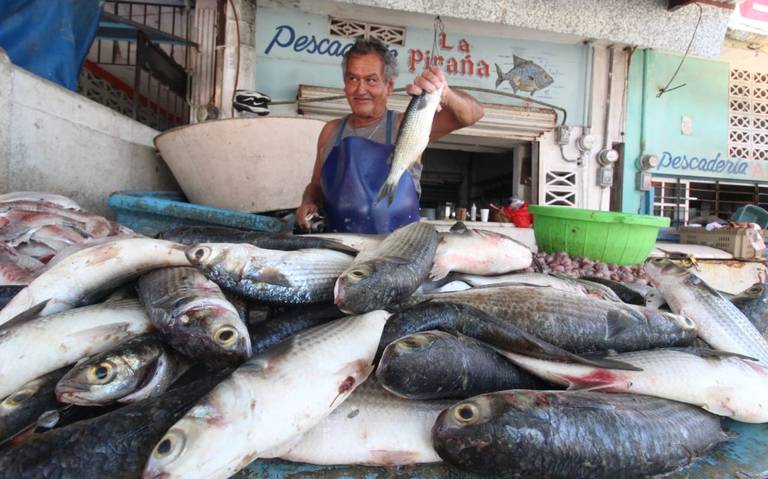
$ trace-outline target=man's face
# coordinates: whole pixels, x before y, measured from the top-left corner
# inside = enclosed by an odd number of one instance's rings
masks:
[[[359,55],[353,55],[348,59],[344,79],[344,91],[354,115],[363,118],[378,118],[386,112],[388,98],[392,92],[394,80],[384,81],[384,64],[382,59],[374,53]]]

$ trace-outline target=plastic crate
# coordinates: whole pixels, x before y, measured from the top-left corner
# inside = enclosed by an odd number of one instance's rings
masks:
[[[752,242],[747,235],[747,229],[733,228],[724,228],[708,231],[700,227],[684,227],[680,229],[680,242],[684,244],[693,244],[709,246],[723,250],[731,254],[737,259],[751,259],[763,257],[764,250],[757,250],[752,246]],[[762,232],[760,233],[762,241]]]
[[[220,208],[215,208],[187,202],[185,197],[180,192],[134,190],[117,192],[110,195],[108,204],[115,213],[117,222],[143,234],[153,235],[157,232],[176,227],[188,225],[203,226],[223,226],[242,229],[269,232],[278,232],[292,229],[294,225],[272,217]]]

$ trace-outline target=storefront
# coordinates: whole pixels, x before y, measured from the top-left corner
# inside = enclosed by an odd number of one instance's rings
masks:
[[[768,141],[768,63],[760,51],[747,43],[728,39],[718,59],[687,58],[666,92],[660,94],[660,89],[668,84],[681,62],[682,56],[647,50],[637,51],[632,59],[629,78],[626,157],[636,159],[624,165],[623,196],[623,210],[627,212],[641,212],[671,217],[673,225],[683,225],[698,217],[717,216],[726,220],[742,205],[755,204],[768,209]]]
[[[341,18],[304,9],[265,5],[258,7],[256,15],[256,89],[268,94],[276,101],[298,99],[298,105],[289,105],[273,112],[282,115],[300,114],[326,120],[340,117],[349,111],[345,99],[311,103],[304,100],[342,95],[341,58],[355,38],[366,35],[387,42],[398,56],[400,73],[394,88],[401,89],[436,56],[452,87],[483,89],[487,92],[470,91],[485,107],[486,115],[478,124],[454,133],[431,145],[424,156],[422,207],[444,211],[443,205],[487,207],[489,203],[499,204],[512,194],[518,194],[530,202],[538,203],[539,167],[543,164],[537,140],[558,125],[579,126],[585,124],[592,51],[592,47],[574,39],[565,43],[547,43],[538,38],[529,39],[483,34],[475,23],[452,19],[444,21],[444,31],[436,33],[431,27],[434,18],[390,12],[383,19],[362,8],[353,18]],[[564,187],[573,189],[572,194],[561,194],[563,204],[577,205],[576,182],[571,178],[561,178]],[[403,92],[397,92],[389,103],[391,108],[404,112],[409,97]],[[532,85],[512,84],[512,73],[522,72],[533,77]],[[523,100],[497,95],[493,91],[518,94]],[[566,155],[578,157],[578,153],[567,150]]]

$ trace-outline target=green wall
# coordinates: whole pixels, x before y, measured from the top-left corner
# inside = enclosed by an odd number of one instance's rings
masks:
[[[681,56],[666,54],[650,50],[637,50],[632,57],[629,69],[622,197],[622,211],[627,212],[642,212],[643,192],[636,190],[637,160],[644,154],[656,154],[663,162],[652,171],[655,176],[736,178],[741,169],[736,162],[727,161],[728,131],[728,83],[729,67],[726,62],[687,58],[669,89],[685,83],[681,88],[667,92],[658,98],[658,91],[665,86],[680,64]],[[684,135],[680,129],[683,116],[691,117],[693,126],[692,134]]]

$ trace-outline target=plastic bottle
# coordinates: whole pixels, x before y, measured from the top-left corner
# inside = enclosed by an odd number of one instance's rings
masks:
[[[471,207],[470,214],[470,221],[476,221],[477,209],[475,204],[473,203]]]

